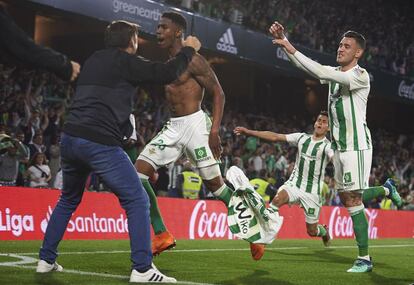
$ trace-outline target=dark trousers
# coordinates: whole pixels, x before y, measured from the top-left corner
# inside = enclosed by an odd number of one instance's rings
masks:
[[[139,270],[146,270],[151,266],[152,260],[150,233],[149,201],[148,196],[142,185],[135,169],[128,156],[120,147],[103,145],[84,139],[63,134],[61,141],[61,154],[63,177],[63,186],[62,193],[50,219],[39,255],[40,259],[53,263],[57,257],[57,247],[62,238],[72,214],[81,201],[88,175],[93,171],[101,177],[107,185],[118,198],[122,207],[126,211],[130,239],[132,267]]]

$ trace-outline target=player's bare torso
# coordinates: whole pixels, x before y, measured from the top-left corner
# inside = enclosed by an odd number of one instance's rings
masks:
[[[205,60],[197,60],[193,58],[189,65],[187,69],[177,80],[170,84],[165,86],[165,92],[167,101],[172,117],[185,116],[196,112],[201,109],[201,103],[203,99],[204,93],[204,89],[199,83],[196,79],[194,72],[195,69],[199,70],[204,68]],[[197,54],[196,57],[201,57],[201,55]]]

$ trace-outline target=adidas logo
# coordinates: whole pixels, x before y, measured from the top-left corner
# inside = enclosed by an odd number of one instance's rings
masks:
[[[224,34],[221,37],[216,45],[216,47],[218,50],[234,54],[237,54],[238,52],[237,48],[235,45],[235,44],[231,28],[228,28]]]

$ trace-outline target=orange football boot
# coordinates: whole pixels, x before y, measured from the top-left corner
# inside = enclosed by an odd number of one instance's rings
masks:
[[[250,243],[250,249],[252,257],[255,260],[259,260],[263,257],[265,250],[265,246],[264,244],[260,244]]]
[[[162,252],[166,250],[170,249],[176,246],[176,241],[173,235],[167,231],[166,231],[159,234],[155,235],[153,239],[152,240],[152,252],[154,256],[158,255]]]

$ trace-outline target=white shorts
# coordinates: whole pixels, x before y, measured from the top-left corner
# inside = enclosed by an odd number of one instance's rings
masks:
[[[172,118],[166,123],[161,131],[149,142],[141,153],[138,158],[148,162],[156,169],[169,164],[175,161],[183,155],[181,154],[186,154],[187,158],[198,168],[203,168],[220,163],[213,156],[208,143],[209,135],[211,127],[211,119],[201,110],[197,112],[186,116]]]
[[[304,210],[305,218],[306,223],[313,224],[318,222],[319,218],[320,212],[322,205],[319,195],[306,192],[300,189],[294,185],[290,183],[286,183],[280,187],[279,190],[284,190],[288,193],[289,199],[289,204],[300,204]]]
[[[372,158],[372,149],[366,149],[368,150],[352,151],[348,151],[342,152],[335,150],[334,153],[333,162],[335,171],[335,175],[336,189],[339,191],[351,191],[362,190],[369,187],[369,177],[371,168]]]

